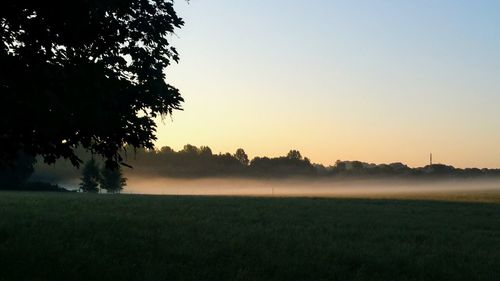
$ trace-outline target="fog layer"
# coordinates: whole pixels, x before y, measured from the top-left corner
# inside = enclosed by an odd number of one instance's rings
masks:
[[[371,180],[350,180],[340,181],[306,180],[260,180],[226,179],[183,180],[177,179],[132,177],[128,179],[128,184],[124,191],[125,193],[142,194],[183,195],[255,196],[300,197],[373,197],[416,195],[428,195],[444,193],[451,194],[458,194],[480,192],[500,193],[500,180],[458,180],[424,181]]]

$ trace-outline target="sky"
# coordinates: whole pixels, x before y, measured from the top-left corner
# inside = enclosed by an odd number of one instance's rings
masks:
[[[402,162],[414,167],[428,164],[430,152],[434,154],[434,162],[463,167],[500,168],[500,0],[460,0],[275,0],[245,1],[223,0],[192,0],[188,2],[177,0],[176,10],[186,23],[171,40],[180,53],[181,61],[167,70],[167,82],[179,88],[185,100],[184,109],[159,122],[157,147],[169,146],[179,151],[186,144],[210,146],[214,152],[232,152],[241,147],[251,156],[284,156],[291,149],[297,149],[314,162],[332,166],[336,160],[357,160],[373,163]]]

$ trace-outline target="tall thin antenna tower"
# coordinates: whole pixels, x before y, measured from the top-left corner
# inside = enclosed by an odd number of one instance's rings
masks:
[[[433,163],[433,156],[431,152],[430,154],[430,164],[432,167]]]

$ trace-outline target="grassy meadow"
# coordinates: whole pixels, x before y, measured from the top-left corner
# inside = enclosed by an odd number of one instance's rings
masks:
[[[261,280],[385,280],[500,280],[500,197],[487,197],[493,202],[484,203],[479,196],[468,202],[462,198],[452,198],[455,202],[438,201],[445,198],[425,198],[434,200],[394,199],[259,198],[116,195],[98,195],[51,193],[25,193],[1,192],[0,200],[0,280]]]

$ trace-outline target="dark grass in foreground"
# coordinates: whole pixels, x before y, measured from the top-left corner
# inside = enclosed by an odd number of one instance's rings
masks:
[[[117,196],[44,193],[0,193],[0,280],[442,280],[500,280],[500,204],[398,200],[236,198],[204,197]]]

